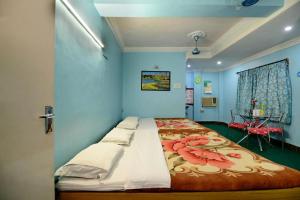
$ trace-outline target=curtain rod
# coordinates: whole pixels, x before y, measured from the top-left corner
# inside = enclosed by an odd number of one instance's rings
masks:
[[[241,74],[239,73],[243,72],[255,69],[260,68],[265,66],[270,65],[284,61],[288,61],[287,62],[289,66],[289,60],[290,59],[286,58],[284,59],[270,63],[263,65],[253,68],[241,71],[236,73],[237,74]]]

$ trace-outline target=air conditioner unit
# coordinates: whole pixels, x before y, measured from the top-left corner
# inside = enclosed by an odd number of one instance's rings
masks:
[[[215,97],[203,97],[202,100],[202,107],[216,107],[217,105],[217,98]]]

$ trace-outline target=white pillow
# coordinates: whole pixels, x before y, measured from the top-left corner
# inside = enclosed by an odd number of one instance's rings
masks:
[[[125,120],[131,120],[138,121],[139,119],[139,117],[133,116],[129,116],[124,119]]]
[[[132,136],[135,132],[135,130],[127,129],[119,128],[117,127],[111,130],[120,134],[124,134],[131,135]]]
[[[117,128],[122,128],[127,129],[136,130],[138,125],[138,117],[128,117],[126,118],[121,122],[117,125]]]
[[[76,177],[84,178],[99,179],[104,179],[110,172],[113,167],[118,161],[121,157],[124,150],[123,147],[116,144],[108,143],[97,143],[99,144],[94,144],[85,149],[80,152],[72,159],[67,163],[56,171],[55,176]]]
[[[114,128],[100,141],[102,142],[107,143],[114,143],[122,145],[128,145],[132,136],[134,133],[134,131],[132,130],[122,129],[118,128]]]

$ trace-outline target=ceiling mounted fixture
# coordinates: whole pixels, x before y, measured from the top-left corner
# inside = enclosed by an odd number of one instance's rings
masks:
[[[294,28],[291,26],[287,26],[283,29],[287,32],[288,32],[292,30]]]
[[[241,5],[245,7],[248,7],[253,5],[257,3],[258,3],[259,0],[245,0],[243,1],[242,1]]]
[[[195,31],[193,32],[188,34],[188,37],[190,37],[195,40],[195,45],[197,46],[193,49],[192,54],[194,55],[198,55],[200,54],[200,50],[198,48],[198,43],[199,39],[204,38],[206,37],[206,33],[203,31]]]
[[[91,38],[99,47],[104,48],[104,46],[103,42],[99,39],[97,37],[89,27],[82,19],[77,13],[70,3],[66,0],[61,0],[62,3],[69,12],[76,20],[86,32]]]
[[[217,61],[217,64],[220,65],[222,64],[222,61]]]
[[[200,37],[196,35],[195,37],[194,35],[194,41],[195,39],[196,46],[193,50],[192,53],[193,55],[197,55],[200,54],[200,50],[198,48],[198,41],[200,38]]]

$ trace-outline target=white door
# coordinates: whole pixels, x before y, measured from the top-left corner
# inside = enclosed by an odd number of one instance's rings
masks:
[[[47,200],[54,199],[53,166],[53,133],[47,134],[44,133],[44,119],[39,119],[38,116],[44,114],[44,105],[53,105],[54,101],[54,21],[54,16],[55,0],[0,0],[0,137],[0,200]]]

